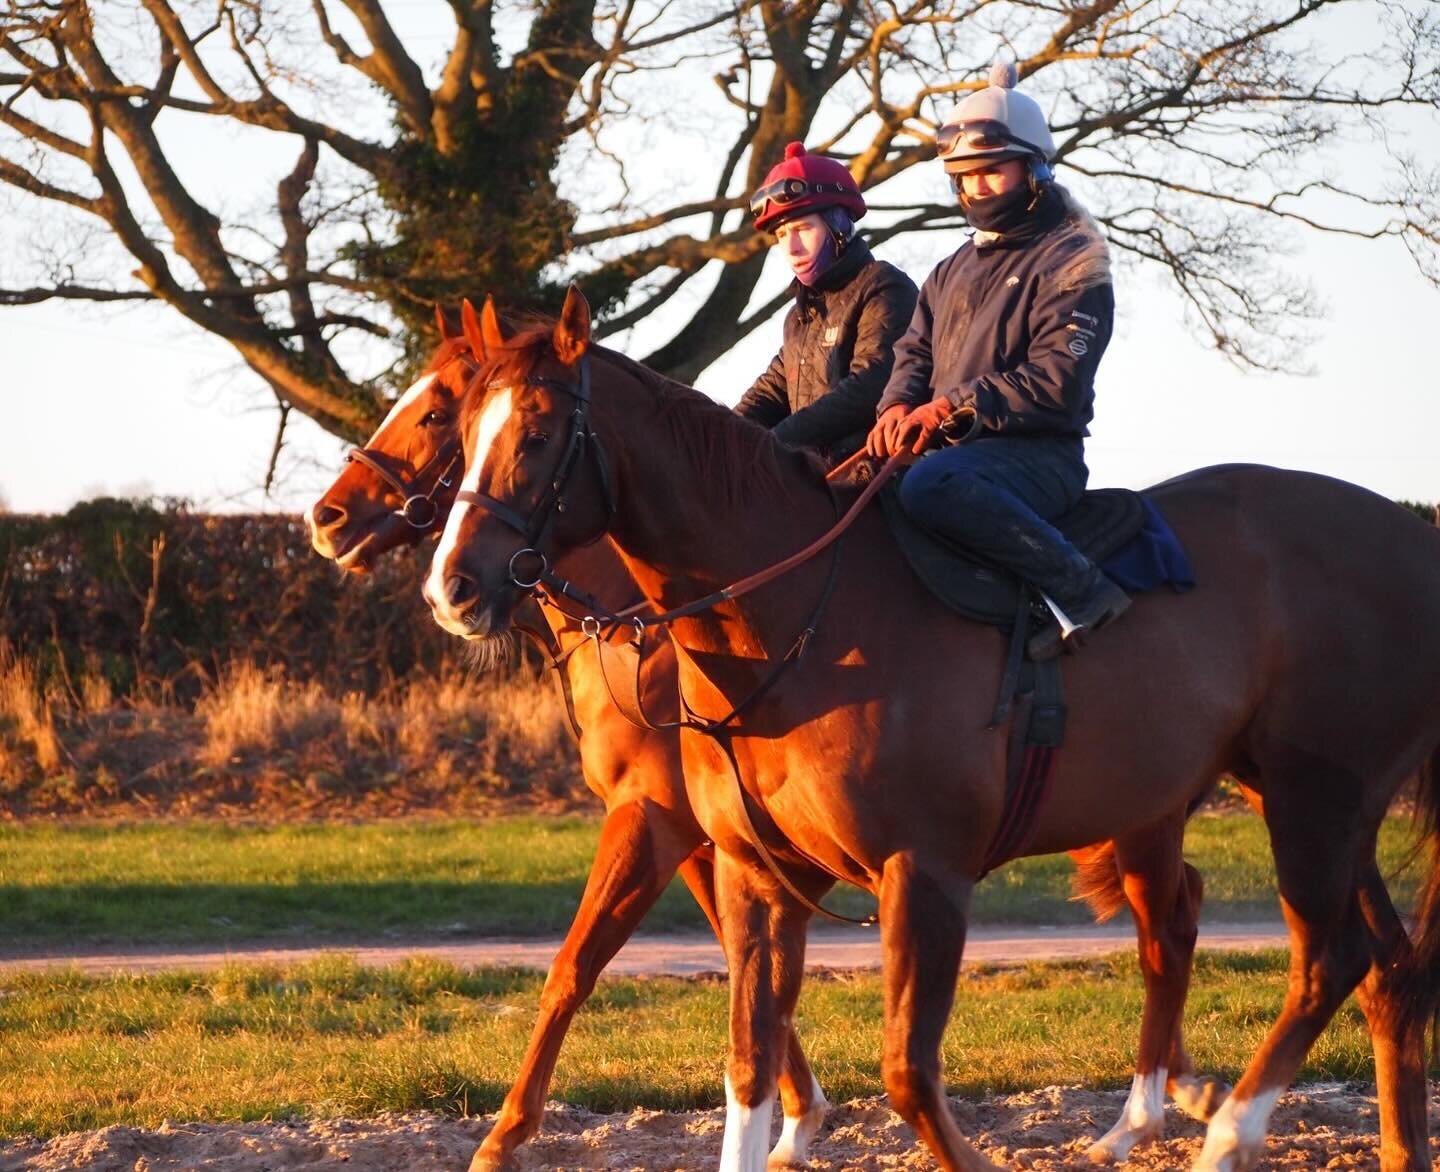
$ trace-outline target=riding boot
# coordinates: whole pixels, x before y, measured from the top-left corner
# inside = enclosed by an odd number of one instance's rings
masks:
[[[1028,640],[1027,651],[1032,660],[1042,660],[1056,656],[1064,647],[1082,642],[1084,633],[1110,623],[1129,607],[1131,598],[1092,562],[1076,552],[1066,573],[1048,583],[1036,582],[1074,627],[1068,636],[1063,634],[1058,621],[1048,623]]]

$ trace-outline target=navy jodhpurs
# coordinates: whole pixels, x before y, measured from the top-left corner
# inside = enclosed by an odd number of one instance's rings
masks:
[[[1089,479],[1083,456],[1083,441],[1076,437],[1012,437],[994,436],[944,448],[928,454],[905,474],[898,493],[906,514],[918,524],[1010,570],[1052,596],[1061,605],[1079,600],[1094,585],[1095,567],[1049,523],[1076,506]]]

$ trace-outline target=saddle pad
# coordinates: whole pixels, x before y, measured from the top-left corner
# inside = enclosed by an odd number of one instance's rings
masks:
[[[1007,628],[1013,623],[1019,603],[1020,580],[1010,572],[985,562],[914,523],[899,504],[897,479],[880,491],[879,498],[886,521],[915,573],[947,606],[969,619]],[[1141,494],[1128,489],[1108,488],[1086,492],[1077,506],[1057,521],[1056,526],[1083,554],[1099,563],[1141,531],[1147,515]]]

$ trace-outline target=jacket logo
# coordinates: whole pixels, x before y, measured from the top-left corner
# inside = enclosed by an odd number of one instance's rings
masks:
[[[832,347],[838,341],[840,330],[840,326],[831,326],[826,328],[823,337],[823,345],[827,347]]]
[[[1084,356],[1088,351],[1089,347],[1086,339],[1077,335],[1071,338],[1067,344],[1067,348],[1072,355],[1078,358]]]
[[[1019,275],[1012,275],[1006,279],[1005,283],[1007,287],[1013,287],[1019,284],[1020,280]]]

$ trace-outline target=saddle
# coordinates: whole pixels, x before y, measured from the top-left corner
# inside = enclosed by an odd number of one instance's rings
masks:
[[[984,560],[913,522],[900,506],[897,477],[879,493],[883,514],[909,565],[924,584],[951,609],[972,620],[1008,629],[1015,622],[1023,589],[1028,590],[1014,574]],[[1141,532],[1146,520],[1146,506],[1139,493],[1129,489],[1108,488],[1085,492],[1077,506],[1054,523],[1061,533],[1093,562],[1101,563]],[[1050,616],[1042,605],[1035,617],[1045,620]]]
[[[1066,709],[1057,659],[1036,663],[1022,656],[1030,628],[1055,620],[1034,589],[1009,571],[988,563],[911,521],[899,503],[898,477],[879,494],[883,513],[909,564],[921,581],[948,607],[966,618],[1007,630],[1009,650],[990,727],[999,731],[1008,721],[1005,812],[987,850],[980,877],[1024,851],[1052,780],[1058,752],[1065,737]],[[1077,506],[1054,524],[1085,555],[1098,564],[1124,547],[1147,525],[1147,506],[1135,491],[1111,488],[1085,492]]]

